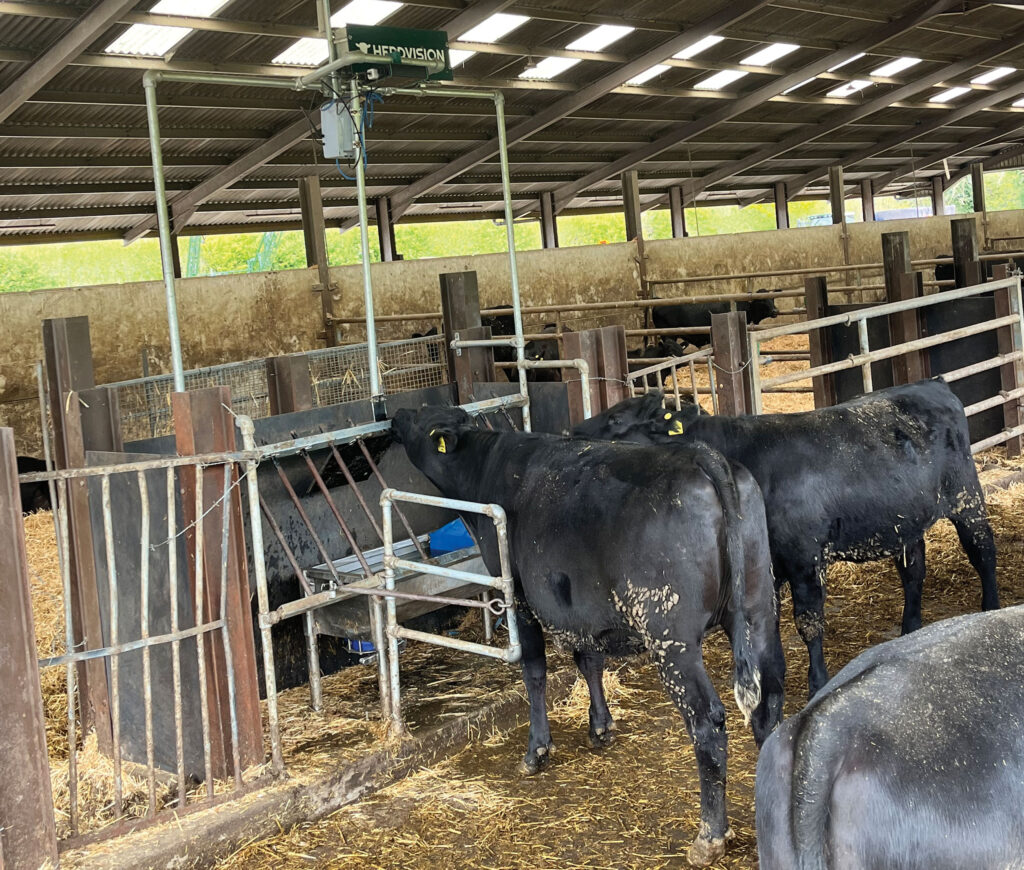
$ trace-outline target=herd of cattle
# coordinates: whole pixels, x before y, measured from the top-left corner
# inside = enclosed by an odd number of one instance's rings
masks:
[[[596,749],[613,743],[615,727],[601,687],[605,656],[648,651],[693,740],[700,781],[701,825],[687,858],[702,867],[723,856],[727,842],[725,710],[702,664],[702,638],[713,626],[723,627],[733,648],[733,693],[761,751],[757,774],[756,811],[761,870],[1024,868],[1024,606],[998,611],[994,544],[971,451],[964,408],[943,381],[931,380],[883,390],[828,409],[752,417],[707,416],[695,405],[669,412],[655,393],[630,399],[579,425],[571,437],[483,430],[460,408],[434,407],[396,412],[392,429],[413,463],[446,497],[500,504],[508,514],[510,555],[517,588],[523,675],[530,703],[530,732],[523,770],[534,774],[549,762],[553,748],[545,706],[545,633],[571,649],[590,690],[589,739]],[[833,561],[864,561],[894,558],[904,588],[903,637],[868,650],[829,681],[823,654],[825,569]],[[950,519],[981,584],[981,613],[920,628],[925,532],[941,518]],[[809,704],[782,723],[785,662],[779,635],[778,588],[791,585],[796,626],[809,651]],[[490,523],[467,514],[489,570],[498,574],[497,543]]]

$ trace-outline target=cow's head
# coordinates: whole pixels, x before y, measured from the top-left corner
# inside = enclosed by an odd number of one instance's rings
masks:
[[[573,430],[574,436],[596,440],[610,440],[622,438],[637,425],[657,419],[665,411],[662,405],[663,397],[661,392],[653,391],[642,395],[622,401],[606,411],[581,422]]]
[[[766,299],[755,299],[751,301],[747,314],[747,322],[753,324],[757,324],[766,319],[777,317],[779,312],[776,306],[774,297],[770,297]],[[765,294],[770,291],[766,288],[761,288],[756,292],[760,294]]]
[[[458,449],[461,437],[468,432],[476,430],[473,420],[461,407],[427,406],[419,410],[399,409],[392,419],[392,429],[396,441],[404,446],[410,461],[436,485],[446,478],[450,470],[451,461]]]
[[[684,404],[680,411],[671,411],[662,406],[662,393],[653,391],[644,395],[623,401],[608,411],[580,423],[573,430],[573,436],[598,440],[620,440],[643,444],[660,444],[671,443],[674,438],[682,434],[703,411],[697,403]]]

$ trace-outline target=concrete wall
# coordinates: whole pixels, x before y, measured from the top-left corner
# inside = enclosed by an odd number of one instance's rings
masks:
[[[0,297],[0,346],[6,349],[0,360],[0,424],[15,427],[20,452],[39,451],[38,414],[33,364],[42,357],[41,322],[46,317],[89,315],[98,383],[140,377],[142,347],[148,347],[151,373],[169,372],[169,353],[162,281],[5,294]],[[179,282],[179,303],[185,364],[192,368],[319,347],[320,299],[311,290],[316,272],[296,271],[186,279]],[[649,277],[698,276],[839,265],[845,261],[840,228],[827,226],[649,242],[646,247]],[[522,252],[517,259],[524,305],[576,303],[636,298],[639,288],[636,248],[632,243]],[[372,270],[378,315],[439,311],[439,274],[475,268],[484,305],[498,305],[511,300],[507,254],[374,264]],[[880,263],[880,233],[909,230],[914,257],[931,257],[951,250],[949,217],[938,217],[849,225],[850,262]],[[662,297],[802,285],[802,277],[786,277],[665,285],[656,291]],[[332,268],[332,279],[338,285],[337,310],[340,316],[362,317],[362,271],[360,265]],[[1024,211],[990,213],[988,237],[1024,237]],[[567,314],[563,322],[576,329],[618,321],[636,326],[639,316],[620,311],[611,313]],[[431,321],[380,325],[380,340],[406,337]],[[527,315],[528,331],[554,319],[551,314]],[[363,341],[365,329],[355,324],[345,332],[347,340]],[[1024,245],[1024,240],[993,243],[996,250],[1012,250]]]

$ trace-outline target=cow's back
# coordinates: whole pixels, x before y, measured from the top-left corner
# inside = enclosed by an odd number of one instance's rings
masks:
[[[1024,606],[946,620],[867,651],[841,670],[812,700],[803,711],[785,722],[766,744],[758,766],[757,805],[761,870],[845,870],[849,868],[908,870],[1019,867],[1024,854],[1024,686]]]
[[[527,439],[521,437],[508,440],[509,450],[493,449],[480,477],[490,479],[490,498],[502,505],[508,516],[511,557],[531,608],[550,632],[579,633],[582,646],[609,651],[636,651],[635,637],[627,644],[622,633],[622,617],[612,604],[632,588],[649,587],[661,590],[672,586],[682,596],[684,587],[694,598],[677,604],[693,611],[703,610],[710,595],[712,608],[721,590],[722,563],[720,549],[723,527],[722,508],[710,479],[696,466],[693,449],[673,450],[577,440]],[[474,524],[482,534],[483,551],[492,571],[497,565],[493,538],[480,524]],[[679,583],[684,577],[699,577],[703,582]],[[610,647],[600,643],[602,637],[609,639]]]
[[[833,407],[792,414],[728,417],[700,416],[687,427],[687,439],[702,440],[751,471],[764,493],[772,538],[780,547],[819,546],[828,542],[831,555],[863,561],[895,554],[903,546],[902,528],[926,528],[953,510],[965,476],[974,473],[962,406],[944,382],[926,381],[879,391]],[[878,539],[866,540],[880,528]]]

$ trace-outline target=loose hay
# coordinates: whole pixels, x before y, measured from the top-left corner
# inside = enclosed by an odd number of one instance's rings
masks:
[[[586,739],[588,695],[582,679],[550,714],[557,751],[550,769],[526,780],[514,772],[526,743],[526,726],[498,730],[441,765],[423,771],[316,824],[302,825],[277,837],[248,845],[219,866],[255,870],[265,867],[437,868],[651,868],[684,866],[683,855],[699,821],[699,789],[692,750],[681,719],[661,689],[653,664],[641,657],[606,672],[606,693],[619,727],[617,744],[602,753],[590,751]],[[324,679],[324,712],[310,712],[307,687],[282,692],[280,706],[285,755],[290,775],[301,781],[355,760],[385,739],[374,666],[351,667]],[[413,732],[477,709],[500,691],[521,690],[518,668],[412,643],[402,655],[403,702]],[[842,564],[830,568],[826,657],[833,673],[862,650],[897,634],[903,602],[900,581],[890,562],[858,566]],[[753,786],[757,752],[730,695],[731,651],[720,631],[705,641],[706,664],[727,709],[730,738],[729,815],[737,835],[719,868],[750,868],[756,855],[753,826]],[[944,520],[927,535],[928,575],[923,592],[926,622],[978,609],[980,583],[960,549],[953,527]],[[51,516],[40,514],[25,518],[40,656],[63,652],[63,607]],[[1024,484],[989,496],[987,503],[999,551],[998,580],[1004,606],[1024,602]],[[67,834],[66,695],[62,667],[43,674],[44,704],[59,824]],[[113,821],[111,761],[96,750],[94,734],[78,750],[83,830],[97,829]],[[793,626],[787,591],[782,604],[783,641],[788,659],[786,715],[799,710],[806,695],[806,652]],[[139,816],[146,812],[146,774],[126,766],[124,815]],[[1023,467],[998,448],[977,458],[984,473],[1001,479]],[[472,613],[459,629],[461,637],[481,639],[480,616]],[[163,778],[157,788],[161,805],[174,805],[175,784]],[[571,666],[567,656],[551,655],[552,669]],[[204,789],[200,785],[189,792],[194,800]]]
[[[606,690],[620,729],[617,743],[605,752],[593,752],[586,744],[588,692],[580,679],[566,700],[551,709],[552,732],[557,748],[551,767],[537,777],[522,778],[514,771],[527,742],[525,725],[471,746],[444,763],[420,772],[317,823],[300,825],[278,837],[250,844],[218,865],[223,870],[259,870],[263,868],[331,868],[417,870],[440,868],[489,868],[506,870],[685,867],[685,849],[696,832],[699,816],[699,788],[692,750],[680,717],[661,689],[653,664],[643,658],[628,661],[605,674]],[[839,564],[828,571],[826,658],[833,673],[867,647],[898,635],[903,591],[894,567],[888,562],[859,565]],[[727,709],[729,736],[729,814],[736,835],[718,868],[752,868],[757,860],[752,810],[756,749],[730,694],[731,652],[724,634],[717,631],[705,641],[707,667]],[[926,622],[978,609],[981,584],[960,549],[954,528],[944,520],[927,534],[928,566],[923,605]],[[1004,606],[1024,602],[1024,488],[1021,484],[986,499],[999,551],[999,584]],[[788,662],[786,715],[799,711],[806,697],[807,653],[793,625],[788,590],[782,604],[782,632]]]

